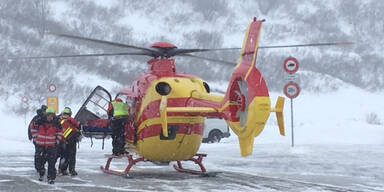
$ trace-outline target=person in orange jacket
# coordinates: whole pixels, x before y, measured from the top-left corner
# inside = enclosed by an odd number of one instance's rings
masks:
[[[59,171],[59,175],[68,175],[67,169],[69,168],[69,172],[72,176],[76,176],[78,174],[75,169],[76,159],[76,145],[80,138],[80,127],[79,122],[71,117],[72,113],[71,109],[69,107],[65,107],[61,115],[60,116],[60,123],[62,127],[63,142],[60,156]]]
[[[46,117],[45,121],[38,126],[33,138],[36,144],[36,156],[37,154],[36,160],[37,168],[40,176],[39,179],[41,182],[45,173],[45,163],[48,162],[48,171],[47,178],[49,184],[53,184],[56,177],[56,170],[55,166],[57,158],[57,146],[62,138],[61,127],[59,123],[55,119],[55,109],[48,107],[46,110]]]

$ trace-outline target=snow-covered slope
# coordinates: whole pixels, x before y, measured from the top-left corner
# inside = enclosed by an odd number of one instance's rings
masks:
[[[298,1],[257,1],[245,0],[238,2],[224,0],[218,1],[173,1],[159,2],[151,0],[137,1],[112,0],[106,1],[81,1],[71,0],[35,1],[27,2],[20,0],[2,2],[0,8],[1,12],[0,23],[0,61],[2,66],[0,70],[0,83],[1,95],[7,90],[9,94],[21,97],[26,94],[37,103],[42,99],[33,96],[45,94],[48,83],[54,83],[67,93],[62,96],[67,102],[77,102],[76,98],[83,98],[88,94],[91,88],[76,80],[86,73],[97,76],[108,81],[114,81],[126,87],[136,75],[145,70],[147,58],[135,57],[105,57],[47,60],[20,60],[6,61],[9,57],[111,52],[122,51],[121,49],[58,38],[47,35],[42,38],[40,31],[46,30],[114,41],[146,47],[156,41],[169,41],[182,48],[205,48],[240,47],[246,27],[254,16],[266,19],[262,31],[260,45],[272,45],[337,41],[353,41],[356,45],[349,47],[297,48],[273,50],[260,50],[257,65],[263,74],[271,90],[278,91],[283,85],[282,63],[287,56],[296,56],[300,62],[300,70],[316,73],[317,79],[306,78],[301,87],[315,91],[319,90],[318,85],[322,85],[321,90],[337,89],[337,84],[329,84],[334,78],[368,90],[382,90],[384,85],[382,74],[384,73],[382,48],[383,14],[384,3],[377,1],[365,1],[357,0],[351,1],[331,0],[320,2],[313,0],[304,2]],[[233,68],[210,62],[191,59],[177,58],[176,63],[178,71],[191,73],[209,81],[227,81]],[[204,56],[236,62],[239,52],[215,53]],[[196,66],[207,69],[196,71]],[[10,87],[19,86],[15,91]]]

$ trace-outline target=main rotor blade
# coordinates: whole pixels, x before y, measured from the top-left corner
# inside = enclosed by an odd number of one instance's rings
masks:
[[[352,42],[338,42],[334,43],[314,43],[306,44],[286,45],[281,45],[265,46],[261,46],[257,47],[260,49],[277,48],[283,48],[298,47],[302,47],[321,46],[337,46],[350,45],[355,44]],[[224,51],[239,50],[242,48],[221,48],[217,49],[176,49],[169,51],[169,53],[168,54],[172,56],[177,55],[181,55],[187,53],[201,52],[220,51]]]
[[[127,48],[131,48],[140,50],[147,51],[151,53],[156,52],[158,51],[150,49],[142,47],[135,46],[126,44],[109,41],[96,39],[84,37],[73,35],[56,33],[50,32],[45,32],[48,34],[57,36],[62,37],[68,38],[81,40],[93,42],[110,45],[120,47]]]
[[[320,46],[339,46],[350,45],[355,44],[352,42],[338,42],[334,43],[318,43],[304,44],[288,45],[284,45],[268,46],[261,46],[257,47],[260,49],[275,48],[282,48],[299,47],[303,47]]]
[[[233,62],[230,62],[216,59],[209,58],[193,55],[189,54],[185,53],[187,54],[181,54],[177,56],[184,56],[191,57],[199,59],[211,61],[225,64],[229,65],[234,66],[237,64]]]
[[[172,53],[175,55],[183,54],[187,53],[202,52],[220,51],[225,51],[238,50],[242,48],[219,48],[217,49],[176,49],[172,50]]]
[[[50,56],[45,56],[27,57],[23,57],[7,58],[11,60],[28,59],[42,59],[59,58],[63,58],[78,57],[82,57],[99,56],[116,56],[133,55],[145,55],[150,56],[152,55],[144,52],[140,52],[134,53],[135,52],[130,53],[126,52],[121,52],[123,53],[109,53],[91,54],[80,54],[68,55]]]

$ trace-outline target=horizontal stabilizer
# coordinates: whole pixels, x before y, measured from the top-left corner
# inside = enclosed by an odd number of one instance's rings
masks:
[[[276,114],[277,121],[278,123],[279,131],[281,135],[285,136],[285,131],[283,115],[284,103],[284,97],[280,97],[280,95],[278,98],[274,109],[271,109],[271,112],[275,112]]]

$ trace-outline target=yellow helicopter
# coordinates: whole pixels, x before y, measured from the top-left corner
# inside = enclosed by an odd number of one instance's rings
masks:
[[[254,138],[262,132],[271,112],[275,112],[277,119],[280,134],[285,136],[283,117],[284,97],[278,97],[276,104],[272,107],[266,82],[259,70],[255,67],[258,49],[271,48],[334,45],[339,45],[343,43],[330,43],[280,46],[259,46],[261,28],[264,21],[254,18],[247,28],[238,61],[234,68],[226,91],[224,95],[211,94],[208,84],[198,77],[188,74],[176,72],[175,56],[191,57],[216,61],[218,60],[196,56],[190,53],[237,49],[240,48],[216,49],[181,49],[168,42],[157,42],[146,48],[108,41],[89,38],[65,34],[54,34],[56,36],[105,44],[119,47],[135,49],[137,52],[130,52],[56,56],[28,57],[33,59],[42,58],[79,57],[125,55],[140,55],[153,57],[148,61],[148,71],[140,75],[134,80],[129,88],[123,89],[116,95],[115,99],[120,98],[130,107],[129,114],[125,129],[126,150],[131,153],[119,156],[109,155],[106,165],[101,167],[103,172],[116,175],[129,176],[129,172],[133,165],[141,161],[166,162],[177,161],[174,167],[176,171],[200,175],[208,175],[202,161],[206,154],[197,153],[202,141],[205,118],[212,117],[223,119],[238,137],[241,155],[246,156],[251,154],[253,150]],[[104,139],[111,135],[107,113],[108,106],[112,99],[110,93],[99,85],[93,91],[76,114],[75,118],[82,124],[82,132],[85,137],[98,138]],[[113,158],[128,158],[128,164],[124,171],[110,170],[110,164]],[[183,169],[181,161],[192,161],[198,165],[200,170]],[[137,159],[131,154],[138,154]]]

